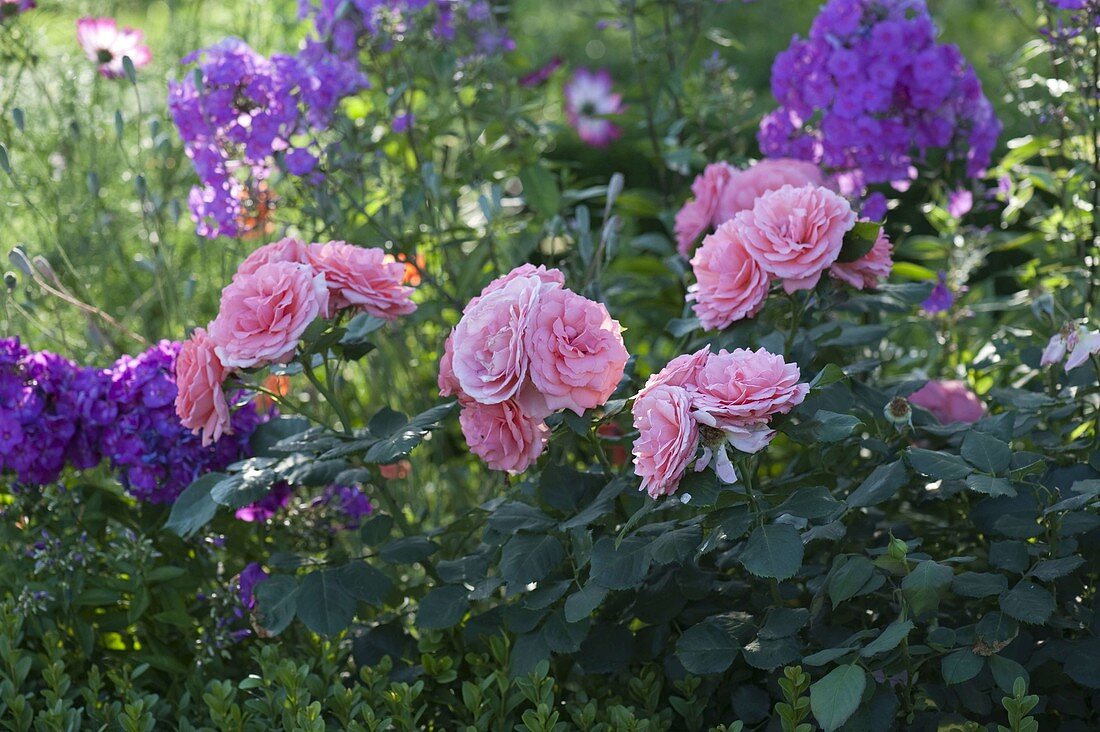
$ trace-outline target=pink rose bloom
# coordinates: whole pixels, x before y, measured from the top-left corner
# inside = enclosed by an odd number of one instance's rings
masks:
[[[750,211],[742,211],[735,218],[739,239],[765,272],[783,279],[784,288],[787,292],[814,288],[824,271],[834,263],[841,250],[845,233],[853,227],[856,216],[847,200],[825,188],[809,186],[798,188],[789,185],[762,195]]]
[[[527,375],[529,360],[523,342],[529,319],[537,304],[544,283],[534,275],[514,279],[502,287],[482,296],[472,307],[468,307],[453,333],[453,352],[451,368],[461,390],[472,399],[485,404],[500,403],[517,395]]]
[[[318,317],[327,311],[329,295],[324,275],[314,273],[310,266],[288,262],[276,262],[259,266],[252,274],[240,277],[223,289],[218,317],[209,325],[209,335],[214,343],[217,356],[226,368],[249,368],[290,361],[304,331]]]
[[[816,165],[805,161],[786,158],[763,159],[751,167],[742,171],[737,171],[722,191],[722,195],[718,205],[716,225],[723,223],[742,211],[752,210],[756,200],[766,192],[776,190],[786,185],[801,187],[808,185],[821,186],[824,181],[821,171]]]
[[[866,255],[856,261],[847,263],[835,262],[830,268],[829,272],[832,277],[843,281],[859,290],[868,289],[873,289],[888,278],[893,266],[892,254],[893,248],[891,243],[884,231],[880,231],[878,238],[872,248]]]
[[[316,271],[323,274],[329,289],[331,306],[336,311],[350,306],[376,317],[391,321],[415,311],[417,306],[409,299],[414,288],[404,286],[405,266],[388,255],[380,248],[363,248],[340,241],[331,241],[326,243],[309,245],[307,254],[309,262]]]
[[[764,350],[735,349],[731,352],[723,350],[711,355],[699,373],[697,390],[693,394],[693,414],[703,423],[716,428],[741,427],[766,423],[774,414],[786,414],[803,401],[808,393],[809,385],[799,382],[800,370],[796,364],[784,362],[783,357]],[[745,436],[748,444],[764,436],[755,433]]]
[[[691,261],[697,282],[690,287],[687,299],[695,302],[693,309],[705,330],[716,330],[724,328],[736,321],[754,316],[762,307],[769,290],[769,278],[737,238],[738,230],[735,222],[726,222],[713,234],[707,236]]]
[[[182,344],[175,363],[177,391],[176,411],[182,425],[197,434],[201,431],[203,447],[209,445],[231,430],[229,409],[222,387],[226,375],[226,371],[214,351],[214,344],[205,329],[197,328],[189,339]]]
[[[536,266],[526,263],[515,268],[506,274],[496,278],[483,288],[480,296],[472,298],[464,310],[464,314],[477,304],[482,297],[501,289],[516,278],[535,276],[543,283],[547,284],[565,286],[565,276],[561,271],[555,268],[548,268],[543,265]]]
[[[447,397],[457,395],[461,397],[462,395],[461,387],[453,371],[453,339],[454,335],[452,330],[445,341],[444,348],[444,352],[441,358],[439,374],[437,380],[440,396]]]
[[[125,73],[123,62],[123,57],[129,57],[135,69],[145,67],[151,60],[151,53],[148,47],[143,43],[143,31],[131,28],[119,28],[115,19],[108,17],[84,17],[77,21],[77,39],[89,60],[97,64],[99,73],[106,78],[121,78]]]
[[[483,404],[472,402],[465,405],[459,418],[463,434],[472,452],[482,458],[491,469],[517,473],[526,470],[541,454],[548,440],[550,431],[544,421],[527,416],[514,400],[506,400],[495,404]]]
[[[594,147],[606,147],[621,136],[621,129],[607,118],[624,112],[621,95],[613,92],[613,82],[610,74],[605,68],[594,72],[584,68],[579,68],[565,85],[563,91],[567,119],[582,141]]]
[[[962,423],[972,423],[978,421],[985,413],[985,406],[964,381],[955,380],[931,381],[909,396],[910,403],[928,410],[943,424]]]
[[[549,410],[570,409],[578,415],[605,402],[621,380],[628,357],[619,323],[611,318],[605,306],[557,286],[545,289],[528,323],[525,346],[530,358],[529,376],[536,390],[542,394]]]
[[[261,265],[279,262],[288,262],[300,264],[308,264],[308,246],[303,242],[293,238],[284,238],[284,239],[264,245],[253,251],[241,262],[233,278],[235,281],[238,277],[252,275]]]
[[[641,398],[650,391],[662,385],[684,387],[690,391],[698,388],[698,375],[710,357],[710,346],[708,345],[694,353],[678,356],[671,361],[659,372],[648,379],[644,387],[639,393],[638,398]]]
[[[641,479],[641,486],[653,499],[675,493],[683,476],[699,445],[699,428],[691,413],[691,397],[684,388],[660,384],[637,398],[633,406],[634,426],[640,433],[633,446],[635,472]]]
[[[689,255],[699,237],[707,233],[728,219],[719,215],[719,207],[720,201],[730,181],[738,175],[738,171],[724,161],[708,165],[692,184],[693,198],[686,202],[676,216],[674,228],[678,244],[678,250],[685,258]]]

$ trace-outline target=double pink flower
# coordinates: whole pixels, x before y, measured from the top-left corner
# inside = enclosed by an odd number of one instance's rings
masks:
[[[606,402],[621,379],[628,358],[618,322],[612,319],[604,306],[566,289],[561,271],[526,264],[492,282],[466,306],[462,318],[447,339],[440,367],[439,386],[442,396],[457,395],[463,408],[460,422],[469,447],[493,469],[520,472],[530,466],[542,452],[550,434],[544,418],[565,408],[579,415]]]
[[[222,385],[234,370],[256,368],[292,361],[302,335],[315,319],[331,317],[344,308],[353,308],[390,321],[417,308],[410,298],[413,289],[403,285],[404,267],[379,249],[359,248],[341,241],[309,245],[290,237],[257,249],[243,261],[230,284],[223,289],[218,316],[204,329],[197,329],[183,346],[177,364],[177,414],[184,426],[202,434],[206,445],[229,429],[229,413]]]
[[[654,498],[675,493],[690,463],[695,459],[695,470],[700,471],[712,464],[719,478],[727,484],[736,482],[737,476],[726,449],[727,444],[744,453],[756,453],[768,445],[775,434],[768,424],[774,415],[787,413],[804,400],[809,390],[808,385],[799,382],[800,374],[798,367],[763,349],[710,352],[708,345],[698,352],[678,357],[650,379],[637,397],[633,406],[634,424],[639,433],[633,449],[635,472],[642,479],[641,488]]]

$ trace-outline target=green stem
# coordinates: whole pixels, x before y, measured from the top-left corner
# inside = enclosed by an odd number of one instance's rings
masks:
[[[344,433],[349,435],[353,432],[350,419],[343,404],[337,398],[334,392],[319,379],[314,372],[311,365],[307,363],[303,363],[305,375],[310,382],[335,411],[340,422]]]

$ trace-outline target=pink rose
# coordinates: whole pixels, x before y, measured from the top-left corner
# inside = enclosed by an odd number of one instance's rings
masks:
[[[717,211],[716,225],[723,223],[742,211],[752,210],[756,200],[764,194],[787,185],[798,187],[809,185],[820,186],[824,181],[820,169],[814,164],[804,161],[787,158],[763,159],[746,170],[737,171],[723,188]]]
[[[724,162],[709,164],[691,185],[693,198],[688,200],[676,215],[674,229],[677,239],[679,252],[687,258],[699,238],[727,219],[719,217],[719,204],[728,184],[738,173],[733,167]]]
[[[316,271],[323,274],[329,288],[332,308],[338,310],[347,307],[354,307],[375,317],[392,320],[415,311],[417,306],[409,299],[414,289],[403,285],[405,266],[387,255],[381,248],[362,248],[339,240],[321,244],[310,244],[307,254],[309,262]]]
[[[314,273],[310,266],[288,262],[262,264],[251,274],[239,277],[223,289],[218,317],[209,325],[209,335],[214,344],[217,356],[225,368],[250,368],[275,363],[286,363],[292,359],[299,340],[308,326],[328,309],[328,292],[324,275]]]
[[[254,274],[259,267],[265,264],[280,262],[288,262],[302,264],[308,264],[307,245],[301,241],[293,238],[286,238],[262,246],[251,253],[241,262],[233,279]]]
[[[454,332],[452,331],[445,340],[443,357],[441,357],[439,374],[437,380],[440,396],[447,397],[462,394],[461,387],[453,372],[453,344]]]
[[[197,328],[189,339],[182,344],[176,360],[176,382],[177,386],[176,411],[182,425],[197,434],[201,431],[203,447],[209,445],[231,430],[229,409],[222,387],[226,373],[214,350],[214,344],[205,329]]]
[[[659,372],[648,379],[644,387],[639,393],[638,398],[642,397],[651,390],[663,385],[682,387],[693,390],[698,388],[698,374],[710,357],[710,346],[708,345],[694,353],[678,356],[671,361]]]
[[[527,375],[529,359],[524,346],[524,335],[544,285],[538,276],[531,275],[514,279],[502,287],[482,296],[472,307],[468,307],[453,333],[453,352],[451,368],[461,390],[472,399],[485,404],[499,403],[515,396],[519,391]]]
[[[884,230],[880,234],[870,251],[858,260],[847,263],[835,262],[830,268],[829,272],[832,277],[843,281],[859,290],[868,289],[873,289],[888,278],[893,266],[892,254],[893,248],[889,239]]]
[[[760,196],[750,211],[743,211],[734,218],[738,233],[737,237],[765,271],[782,279],[787,292],[813,288],[824,271],[834,263],[841,250],[844,234],[854,226],[856,216],[845,199],[825,188],[809,186],[801,187],[785,186]]]
[[[985,414],[985,406],[964,381],[955,380],[931,381],[909,396],[910,403],[928,410],[943,424],[960,423],[972,423],[978,421]]]
[[[705,330],[714,330],[725,328],[735,321],[754,316],[762,307],[769,290],[769,278],[737,238],[738,228],[732,220],[721,225],[715,233],[707,236],[691,261],[697,282],[689,288],[687,299],[695,302],[693,308]]]
[[[635,472],[641,479],[641,488],[654,498],[675,493],[683,476],[699,445],[699,428],[691,413],[691,399],[687,391],[680,387],[659,385],[638,397],[633,406],[634,426],[640,433],[633,446]]]
[[[612,319],[604,306],[566,289],[555,287],[545,289],[528,323],[525,346],[530,359],[529,375],[534,386],[543,396],[549,410],[570,409],[578,415],[605,402],[621,380],[628,355],[621,336],[619,323]]]
[[[463,434],[472,452],[482,458],[491,469],[500,470],[516,473],[526,470],[541,454],[548,440],[550,431],[544,421],[527,416],[512,399],[493,404],[466,403],[459,418]]]
[[[698,386],[692,395],[693,414],[703,423],[719,429],[765,423],[774,415],[787,413],[804,400],[809,390],[808,384],[799,383],[800,371],[796,364],[786,363],[782,357],[763,350],[736,349],[731,352],[723,350],[711,355],[698,375]],[[761,435],[745,435],[749,444],[755,438],[764,439]]]
[[[479,297],[472,298],[463,311],[467,312],[477,304],[481,298],[501,289],[514,280],[518,278],[534,276],[545,284],[553,284],[564,286],[565,280],[564,274],[556,268],[546,268],[543,264],[536,267],[528,262],[499,277],[498,277],[484,287]]]

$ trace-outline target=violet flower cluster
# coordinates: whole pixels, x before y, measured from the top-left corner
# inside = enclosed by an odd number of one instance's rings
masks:
[[[870,184],[893,183],[901,187],[916,176],[916,165],[931,150],[944,149],[950,159],[965,159],[966,174],[975,179],[983,174],[1002,128],[973,68],[955,45],[936,43],[937,31],[924,0],[828,0],[814,22],[807,40],[796,36],[789,48],[778,55],[772,68],[772,90],[780,106],[762,120],[758,136],[762,151],[770,157],[790,157],[812,161],[837,174],[843,193],[859,194]]]
[[[202,184],[192,189],[188,203],[199,234],[207,238],[247,234],[258,218],[256,214],[268,203],[267,182],[279,162],[290,175],[305,176],[315,172],[320,151],[315,132],[326,129],[340,100],[368,83],[353,61],[330,53],[319,43],[309,41],[297,55],[274,54],[269,58],[260,55],[241,40],[231,38],[185,57],[183,63],[197,63],[197,67],[180,81],[169,82],[169,108]]]
[[[200,439],[181,426],[174,410],[176,391],[174,371],[179,344],[163,341],[137,357],[124,356],[109,369],[82,367],[53,353],[28,351],[16,338],[0,339],[0,472],[14,473],[17,483],[28,487],[56,482],[66,466],[86,470],[107,463],[131,494],[143,501],[162,503],[174,501],[182,490],[203,473],[219,470],[250,454],[249,438],[257,425],[266,419],[251,402],[234,411],[233,434],[203,448]]]
[[[418,38],[455,45],[465,57],[490,56],[515,50],[515,43],[504,29],[494,23],[493,13],[488,0],[299,0],[299,18],[311,21],[318,39],[337,53],[354,58],[359,50],[368,46],[384,51],[390,50],[403,41]]]

